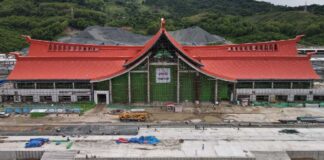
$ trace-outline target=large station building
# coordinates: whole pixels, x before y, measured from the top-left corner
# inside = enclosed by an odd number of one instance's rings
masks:
[[[1,101],[28,102],[60,102],[93,101],[97,103],[125,103],[156,104],[171,102],[179,103],[188,102],[199,103],[236,100],[243,98],[248,98],[252,101],[293,101],[324,100],[322,91],[313,89],[313,82],[320,78],[314,71],[310,62],[311,55],[298,55],[296,46],[303,36],[298,36],[294,39],[254,43],[199,46],[184,46],[177,42],[165,29],[165,20],[161,20],[161,29],[143,46],[118,46],[96,45],[76,44],[37,40],[25,37],[30,46],[28,56],[22,56],[16,55],[17,63],[14,69],[8,77],[8,84],[1,90]]]

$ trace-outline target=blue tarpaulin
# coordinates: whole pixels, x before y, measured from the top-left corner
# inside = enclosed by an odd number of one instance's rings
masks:
[[[41,147],[44,143],[49,142],[49,139],[47,138],[33,138],[35,139],[31,139],[25,144],[25,148],[28,148]]]
[[[5,108],[5,113],[13,113],[14,112],[14,108]]]
[[[26,113],[24,114],[29,113],[30,113],[30,108],[26,107],[23,108],[23,113]]]
[[[0,85],[6,82],[6,80],[0,80]]]
[[[18,114],[22,114],[22,109],[20,108],[15,108],[15,113]]]
[[[125,139],[122,139],[122,142],[120,139],[115,142],[118,143],[130,143],[145,144],[150,144],[154,145],[159,143],[161,141],[154,136],[140,136],[142,137],[137,138],[139,137],[134,137],[127,140],[127,142],[125,142]]]

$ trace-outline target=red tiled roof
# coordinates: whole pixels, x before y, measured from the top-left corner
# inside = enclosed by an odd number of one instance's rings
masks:
[[[241,58],[223,58],[207,60],[201,60],[205,67],[202,67],[202,70],[210,74],[223,79],[230,80],[302,80],[319,79],[319,76],[316,74],[311,65],[308,57],[284,58],[271,57],[267,58],[262,57],[250,58]]]
[[[31,58],[27,57],[25,58],[18,58],[18,61],[14,69],[9,76],[7,80],[88,80],[97,79],[102,77],[111,76],[116,74],[124,70],[123,65],[126,60],[103,58],[72,58],[74,57],[66,58],[45,58],[41,57]]]
[[[9,76],[7,80],[83,80],[98,81],[108,79],[128,71],[139,60],[144,57],[153,46],[162,36],[166,36],[171,43],[179,52],[180,56],[184,57],[188,63],[192,63],[198,71],[214,77],[229,81],[244,80],[270,80],[274,79],[279,80],[308,80],[319,79],[319,77],[314,71],[309,60],[311,56],[302,56],[298,55],[296,45],[302,36],[298,36],[294,39],[256,43],[210,46],[183,46],[176,41],[165,29],[163,22],[161,28],[157,34],[143,46],[113,46],[95,45],[73,44],[35,40],[28,37],[26,39],[30,44],[29,55],[26,57],[18,57],[16,66]]]

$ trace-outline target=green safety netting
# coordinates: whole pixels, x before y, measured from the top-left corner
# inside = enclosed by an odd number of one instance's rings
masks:
[[[324,102],[311,101],[308,101],[304,102],[279,102],[275,103],[265,102],[252,102],[252,106],[269,107],[276,107],[280,108],[293,107],[303,107],[307,104],[318,104],[320,108],[321,107],[324,107]]]
[[[320,107],[324,107],[324,102],[320,102],[319,105]]]

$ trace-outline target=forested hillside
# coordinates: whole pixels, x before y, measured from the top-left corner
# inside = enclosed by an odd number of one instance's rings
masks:
[[[63,35],[71,28],[81,30],[89,26],[95,25],[121,27],[136,33],[147,34],[154,34],[159,28],[159,19],[164,16],[167,20],[167,26],[168,30],[174,30],[192,26],[199,26],[209,32],[215,34],[222,36],[236,43],[292,38],[299,34],[306,34],[306,37],[302,43],[306,45],[324,45],[324,6],[318,6],[314,5],[308,7],[308,12],[304,12],[302,7],[293,8],[280,6],[276,6],[263,2],[257,2],[253,0],[0,0],[0,52],[6,52],[18,50],[26,46],[20,35],[25,34],[37,39],[54,40]]]

